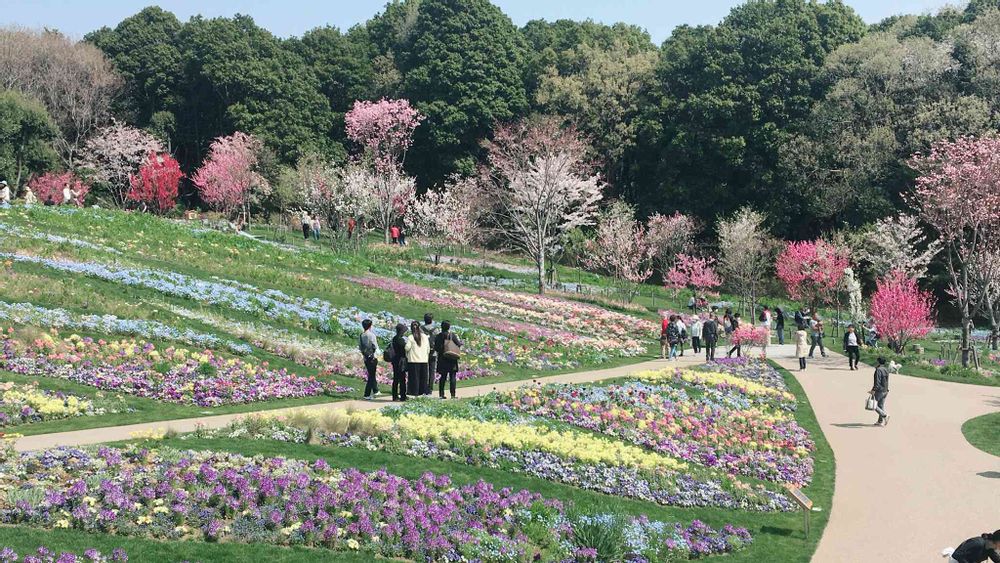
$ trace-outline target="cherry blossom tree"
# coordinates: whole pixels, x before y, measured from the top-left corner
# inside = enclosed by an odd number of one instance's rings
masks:
[[[476,178],[470,177],[453,176],[442,189],[430,190],[416,199],[408,216],[410,225],[424,236],[441,239],[453,244],[468,245],[476,241],[480,233],[479,219],[483,209],[481,191]],[[440,258],[436,255],[435,262]]]
[[[719,235],[720,254],[718,263],[720,272],[732,288],[741,298],[741,306],[752,314],[755,308],[760,290],[770,270],[776,242],[768,233],[764,226],[767,220],[767,216],[748,207],[744,207],[736,212],[732,217],[720,219],[717,223],[717,231]]]
[[[538,292],[544,293],[544,280],[548,256],[570,229],[592,224],[602,195],[603,186],[588,158],[588,145],[573,127],[563,127],[556,118],[540,117],[498,127],[494,133],[493,140],[486,143],[489,165],[484,181],[489,183],[492,206],[488,219],[495,233],[513,247],[523,251],[534,260],[537,272]]]
[[[694,249],[694,238],[700,228],[696,218],[676,212],[672,215],[653,214],[647,221],[647,237],[655,251],[655,267],[666,278],[666,272],[673,266],[679,254],[691,254]]]
[[[920,279],[925,276],[930,262],[941,250],[941,241],[930,239],[919,224],[919,220],[916,216],[903,214],[896,217],[885,218],[878,221],[865,231],[858,252],[858,258],[880,277],[886,273],[896,270],[902,271],[912,278]]]
[[[297,194],[297,198],[309,211],[328,217],[335,215],[339,207],[344,207],[340,201],[343,192],[340,188],[339,170],[330,164],[320,156],[315,154],[309,154],[300,158],[289,174],[289,181],[294,184],[294,190]]]
[[[583,263],[586,268],[606,274],[612,277],[621,290],[626,302],[630,303],[638,291],[640,285],[652,275],[652,263],[655,251],[647,239],[646,227],[635,219],[635,211],[633,207],[617,200],[604,212],[599,216],[595,238],[588,243],[589,254],[583,258]]]
[[[851,265],[847,249],[821,240],[815,241],[797,241],[787,242],[777,258],[775,266],[777,276],[783,283],[790,297],[805,301],[814,308],[822,303],[829,303],[840,289],[845,270]]]
[[[377,170],[399,167],[405,159],[406,150],[412,145],[412,133],[424,118],[406,99],[388,99],[384,98],[378,101],[355,101],[352,109],[345,114],[345,125],[348,138],[364,147]]]
[[[930,333],[934,326],[934,300],[930,293],[919,290],[915,280],[901,271],[893,271],[877,282],[877,288],[871,299],[871,313],[880,332],[886,336],[890,347],[897,353],[902,353],[907,343],[916,338],[920,338]]]
[[[712,257],[704,258],[681,253],[677,257],[675,264],[664,275],[665,287],[676,290],[689,289],[695,295],[711,290],[720,286],[722,282],[714,267],[715,261]]]
[[[175,209],[179,183],[184,176],[176,159],[166,153],[150,153],[146,161],[139,169],[138,173],[130,178],[131,188],[127,195],[128,200],[142,205],[146,208],[158,213],[162,213]]]
[[[107,185],[116,205],[124,206],[128,199],[128,194],[132,188],[131,179],[152,153],[162,153],[164,149],[161,142],[151,134],[118,121],[113,120],[111,124],[99,130],[84,143],[78,162],[78,167],[92,170],[90,179],[98,183]]]
[[[415,198],[415,181],[405,175],[402,167],[407,149],[411,146],[413,132],[423,119],[422,115],[405,100],[393,100],[383,99],[376,102],[356,101],[352,108],[345,116],[346,133],[349,138],[363,147],[363,153],[357,161],[370,168],[370,175],[366,180],[351,170],[350,179],[355,182],[363,180],[369,187],[367,192],[372,200],[366,211],[371,219],[383,229],[386,243],[390,240],[389,228],[405,215]]]
[[[944,264],[948,281],[948,291],[961,316],[962,330],[962,365],[968,367],[970,357],[970,340],[973,318],[983,313],[988,303],[989,288],[995,281],[1000,271],[984,267],[984,259],[1000,249],[1000,136],[964,137],[953,141],[945,140],[934,143],[926,153],[913,155],[908,164],[920,174],[907,201],[918,211],[919,216],[937,235],[943,247]]]
[[[28,187],[41,203],[55,205],[69,204],[82,206],[85,198],[91,187],[85,183],[70,171],[62,173],[48,173],[35,177],[28,183]],[[64,202],[64,189],[67,185],[75,195],[75,199],[71,202]]]
[[[237,131],[231,135],[217,138],[212,142],[207,156],[201,167],[196,171],[193,180],[203,201],[213,209],[220,211],[232,217],[238,213],[247,221],[249,220],[249,205],[254,191],[258,197],[263,197],[270,189],[268,182],[257,170],[259,154],[263,147],[262,141],[253,136]]]

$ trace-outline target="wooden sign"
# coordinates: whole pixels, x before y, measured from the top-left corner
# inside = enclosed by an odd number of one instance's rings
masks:
[[[789,492],[797,503],[805,510],[810,510],[813,505],[813,501],[806,496],[798,487],[790,486],[786,486]]]

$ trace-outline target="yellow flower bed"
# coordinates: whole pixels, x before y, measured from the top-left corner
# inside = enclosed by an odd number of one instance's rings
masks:
[[[603,463],[608,465],[636,467],[651,470],[679,470],[687,467],[684,462],[615,440],[610,440],[582,432],[568,431],[558,431],[532,425],[508,424],[414,414],[406,414],[395,420],[377,412],[357,412],[350,416],[378,433],[392,431],[423,440],[435,440],[444,438],[488,448],[501,446],[517,450],[533,450],[542,451],[566,458],[574,458],[587,463]]]
[[[41,391],[32,385],[22,385],[18,386],[8,383],[0,387],[0,401],[9,405],[27,405],[39,413],[46,416],[74,416],[88,412],[93,408],[92,402],[71,395],[63,399],[56,397],[52,394]]]
[[[796,401],[795,396],[788,392],[776,389],[745,379],[725,373],[688,370],[677,370],[668,368],[660,370],[649,370],[636,373],[634,377],[645,382],[654,383],[673,380],[679,377],[682,381],[692,384],[700,384],[709,386],[726,385],[734,387],[749,395],[771,397],[786,401]]]

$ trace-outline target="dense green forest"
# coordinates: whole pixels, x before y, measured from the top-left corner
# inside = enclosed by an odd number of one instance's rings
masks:
[[[640,216],[681,211],[709,223],[747,204],[768,214],[771,232],[786,238],[808,238],[833,228],[856,227],[894,212],[913,178],[905,160],[937,139],[998,130],[1000,14],[997,0],[974,0],[963,8],[946,8],[934,15],[903,15],[870,26],[840,1],[750,0],[713,26],[679,26],[660,47],[638,25],[534,20],[519,29],[498,7],[485,0],[401,0],[346,31],[324,26],[286,40],[275,36],[246,16],[181,21],[173,14],[154,6],[84,37],[107,57],[119,79],[109,113],[162,138],[187,173],[199,166],[213,138],[240,130],[259,136],[270,149],[262,167],[274,180],[301,158],[318,154],[337,162],[351,150],[344,133],[344,115],[356,99],[407,98],[424,116],[405,164],[422,189],[432,189],[453,174],[471,174],[484,157],[483,142],[496,125],[535,113],[563,115],[589,136],[612,194],[636,205]],[[187,204],[197,203],[189,190]]]

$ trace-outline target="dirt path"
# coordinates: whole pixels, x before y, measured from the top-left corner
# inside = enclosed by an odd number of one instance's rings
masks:
[[[806,371],[800,373],[792,346],[769,347],[770,356],[795,374],[808,396],[836,458],[836,485],[831,516],[812,563],[833,563],[875,561],[941,561],[940,549],[956,546],[966,538],[1000,527],[1000,460],[969,445],[960,431],[964,421],[1000,409],[1000,388],[957,384],[892,374],[886,407],[891,419],[885,428],[872,426],[878,415],[864,410],[864,401],[872,384],[874,367],[862,365],[860,371],[849,371],[846,358],[838,355],[811,360]]]
[[[134,433],[170,429],[180,432],[191,432],[200,427],[210,429],[224,427],[236,419],[253,413],[235,413],[223,415],[214,415],[183,419],[161,421],[28,436],[19,439],[15,446],[18,451],[28,451],[63,446],[78,446],[131,439]],[[537,381],[548,383],[585,383],[624,376],[637,371],[662,368],[671,365],[695,365],[704,359],[702,355],[694,356],[690,352],[676,362],[654,360],[612,368],[585,371],[489,385],[458,387],[457,395],[462,398],[479,396],[495,390],[508,390]],[[374,401],[355,400],[316,404],[299,407],[259,411],[255,414],[275,414],[297,409],[314,410],[332,408],[349,408],[357,410],[379,408],[391,404],[388,386],[380,386],[383,395]]]

